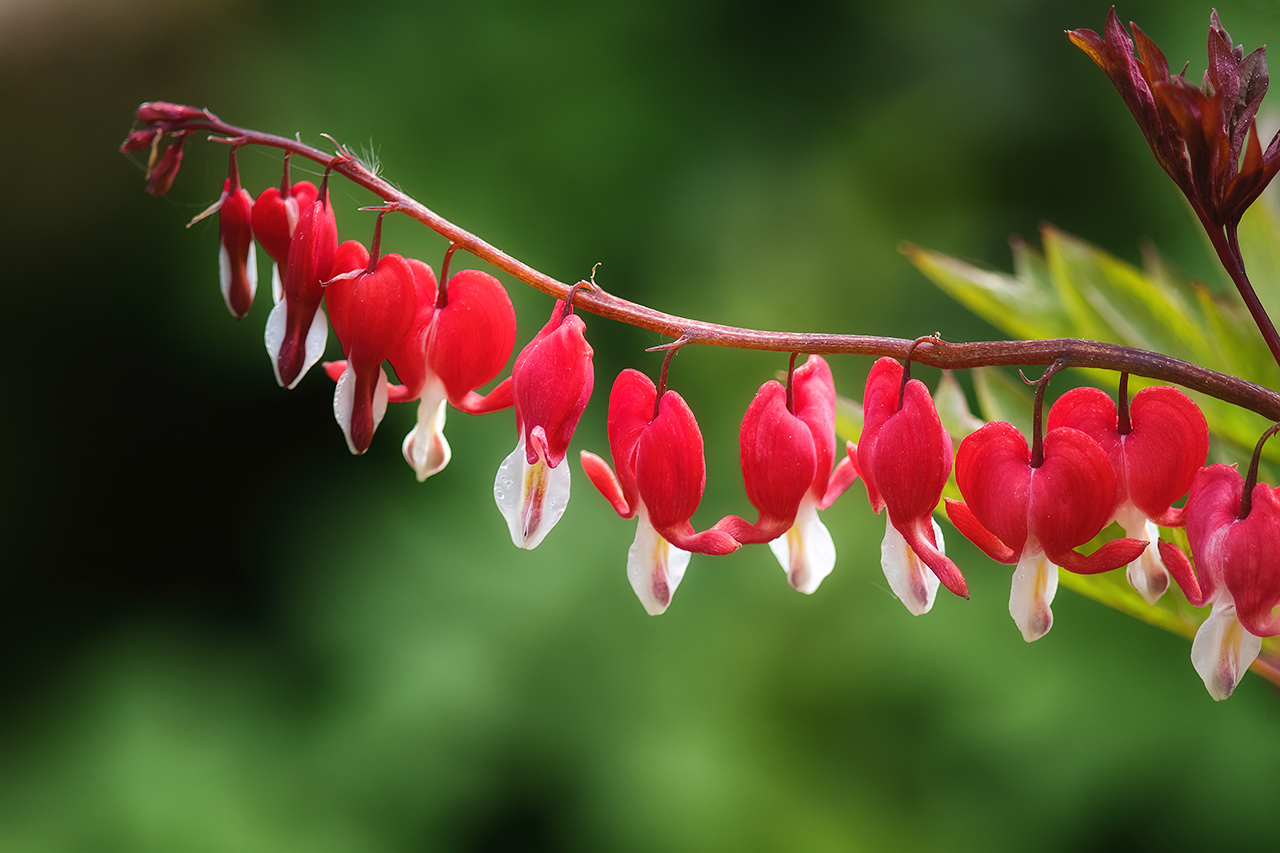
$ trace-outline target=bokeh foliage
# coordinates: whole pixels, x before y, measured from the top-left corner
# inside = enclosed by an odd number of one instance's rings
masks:
[[[289,394],[276,389],[262,350],[263,303],[240,325],[227,318],[216,287],[216,229],[180,227],[216,196],[226,164],[220,147],[192,145],[171,200],[145,198],[136,165],[114,153],[137,102],[161,98],[207,106],[229,121],[318,141],[321,132],[378,150],[390,178],[443,214],[562,280],[598,272],[608,289],[677,313],[764,327],[979,339],[999,334],[937,290],[896,253],[901,240],[1004,266],[1009,233],[1035,234],[1042,218],[1135,264],[1148,236],[1175,265],[1217,285],[1194,229],[1107,81],[1061,34],[1064,27],[1101,26],[1107,4],[1014,2],[602,3],[138,3],[105,17],[71,3],[0,29],[0,97],[12,141],[0,215],[7,252],[3,330],[11,352],[1,474],[6,558],[0,566],[0,850],[181,851],[603,849],[977,849],[1171,848],[1267,841],[1280,755],[1275,694],[1251,677],[1228,703],[1212,704],[1188,662],[1188,643],[1076,596],[1059,596],[1053,633],[1027,646],[1007,616],[1008,573],[957,540],[950,543],[974,593],[914,619],[888,594],[877,563],[882,526],[856,488],[826,513],[841,560],[815,597],[795,595],[763,547],[718,560],[697,558],[667,615],[647,618],[626,584],[622,566],[632,533],[578,476],[568,515],[536,553],[514,552],[491,500],[492,474],[515,440],[511,415],[450,418],[451,467],[420,486],[398,455],[412,412],[392,409],[367,458],[352,460],[330,415],[331,386],[317,374]],[[737,423],[756,387],[786,363],[775,356],[688,349],[673,362],[672,384],[691,401],[708,441],[709,489],[695,524],[748,509],[737,474]],[[588,318],[600,387],[574,445],[602,451],[605,389],[621,366],[657,369],[650,335]],[[1176,59],[1202,64],[1207,5],[1151,1],[1121,7]],[[1218,9],[1233,36],[1251,45],[1274,40],[1278,17],[1265,2]],[[443,242],[409,222],[389,220],[385,246],[438,264]],[[512,286],[524,343],[549,310],[543,296]],[[339,192],[341,236],[369,238],[360,192]],[[240,163],[254,191],[278,180],[279,157],[246,151]],[[869,359],[834,361],[840,393],[859,398]]]

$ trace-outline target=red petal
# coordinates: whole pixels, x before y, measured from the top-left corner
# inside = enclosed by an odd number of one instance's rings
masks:
[[[1239,620],[1250,633],[1260,637],[1280,634],[1280,617],[1272,617],[1272,611],[1280,602],[1280,497],[1275,490],[1260,482],[1254,487],[1249,515],[1229,528],[1223,550],[1223,572],[1225,585],[1234,599]]]
[[[898,391],[882,381],[876,393],[875,418],[867,422],[859,448],[860,469],[875,483],[881,499],[900,532],[903,526],[929,517],[937,505],[952,468],[952,442],[941,423],[927,388],[918,379],[907,382],[901,409],[882,419],[883,402]]]
[[[1053,562],[1063,568],[1077,574],[1096,574],[1116,569],[1138,559],[1149,544],[1146,540],[1126,539],[1111,540],[1086,557],[1073,550],[1053,554],[1046,547],[1046,556]]]
[[[932,521],[930,517],[912,519],[911,523],[894,526],[903,536],[908,545],[948,590],[965,599],[969,598],[967,584],[958,566],[938,549],[935,541]]]
[[[454,275],[447,284],[448,303],[445,308],[437,310],[427,342],[427,364],[444,382],[451,403],[460,400],[470,391],[483,385],[494,378],[507,362],[514,345],[516,330],[515,314],[509,296],[496,278],[478,270],[463,270]]]
[[[1131,433],[1123,438],[1125,473],[1130,501],[1151,519],[1166,514],[1172,503],[1187,493],[1196,474],[1206,459],[1209,443],[1207,423],[1198,406],[1179,390],[1165,385],[1141,390],[1132,401]]]
[[[1100,496],[1115,495],[1115,478],[1110,461],[1097,442],[1081,431],[1061,427],[1047,433],[1044,440],[1044,464],[1031,472],[1029,518],[1030,531],[1040,542],[1049,558],[1060,566],[1064,565],[1060,558],[1071,561],[1067,553],[1093,538],[1110,521],[1114,507],[1110,500],[1099,500]]]
[[[1096,441],[1108,456],[1116,482],[1116,496],[1113,510],[1129,496],[1124,474],[1125,470],[1123,446],[1121,438],[1117,431],[1117,412],[1115,403],[1108,394],[1096,388],[1082,387],[1065,392],[1052,406],[1047,420],[1046,429],[1051,431],[1060,427],[1068,427],[1083,432]]]
[[[373,270],[345,280],[334,281],[326,287],[325,295],[331,323],[346,355],[355,365],[357,376],[365,378],[367,366],[377,367],[385,360],[390,350],[404,338],[413,320],[417,299],[411,268],[404,258],[396,254],[387,254],[379,258]],[[351,268],[345,265],[367,254],[357,241],[349,241],[340,247],[334,269],[335,275]]]
[[[1021,554],[1028,536],[1028,512],[1031,495],[1030,451],[1023,436],[1012,426],[1003,422],[992,422],[974,432],[961,443],[955,465],[957,483],[968,508],[976,520],[1014,554]],[[979,543],[962,528],[961,532],[981,547]]]
[[[948,517],[961,534],[996,562],[1007,564],[1016,564],[1019,560],[1019,553],[1009,548],[981,524],[966,504],[952,499],[946,499],[945,504]]]
[[[830,367],[820,355],[811,355],[803,365],[792,373],[792,410],[795,416],[807,425],[814,444],[815,454],[815,474],[812,486],[815,497],[822,497],[826,492],[836,453],[835,421],[836,417],[836,394]]]
[[[231,266],[231,278],[227,295],[228,308],[237,319],[243,319],[251,309],[254,293],[248,268],[249,252],[253,239],[251,223],[253,202],[247,191],[241,189],[231,192],[229,178],[224,187],[225,196],[219,211],[220,242],[228,254]],[[256,282],[256,270],[253,270],[254,282]]]
[[[885,503],[875,480],[876,471],[870,460],[875,438],[883,424],[898,411],[903,367],[894,358],[882,357],[876,361],[868,375],[864,393],[863,407],[864,419],[862,433],[857,446],[857,460],[858,470],[868,491],[869,500],[874,511],[879,514],[884,508]]]
[[[1167,569],[1193,606],[1200,607],[1207,603],[1207,598],[1202,591],[1191,563],[1185,553],[1175,544],[1160,540],[1158,544],[1160,554]]]
[[[622,371],[615,380],[610,397],[607,429],[613,462],[628,505],[634,511],[638,505],[639,496],[636,481],[635,452],[640,435],[653,418],[656,399],[656,388],[647,375],[629,368]]]
[[[398,378],[404,385],[409,400],[418,399],[425,381],[427,369],[426,356],[427,339],[436,310],[437,280],[431,267],[418,259],[406,258],[412,273],[416,297],[416,312],[409,330],[399,343],[388,352],[388,359],[395,369]]]
[[[253,215],[253,226],[254,232],[267,254],[279,264],[286,264],[290,243],[302,212],[312,205],[318,195],[318,189],[309,181],[302,181],[293,185],[287,198],[282,198],[279,187],[269,187],[260,194],[254,206]]]
[[[801,501],[815,480],[817,454],[809,426],[786,408],[786,389],[775,380],[763,384],[746,411],[740,430],[740,459],[747,496],[760,515],[755,536],[742,531],[753,542],[769,542],[792,526]],[[749,541],[735,535],[741,542]]]
[[[635,460],[635,474],[640,498],[648,509],[653,525],[661,534],[665,528],[675,528],[689,520],[698,506],[705,487],[705,467],[702,436],[692,412],[679,393],[668,391],[660,400],[658,416],[641,431],[636,443]]]
[[[548,445],[548,466],[556,468],[566,454],[571,437],[591,395],[594,378],[592,362],[593,350],[586,341],[584,321],[576,313],[563,318],[563,303],[558,301],[553,307],[551,320],[523,350],[517,358],[512,371],[513,391],[519,428],[527,435],[539,425],[546,431]],[[531,443],[526,437],[526,449],[530,465],[537,460]]]
[[[618,514],[624,518],[632,518],[636,511],[630,507],[619,483],[613,471],[606,462],[598,456],[583,449],[580,453],[582,466],[589,479],[592,483],[610,503]]]
[[[1215,464],[1201,469],[1193,480],[1186,508],[1186,531],[1196,566],[1200,586],[1206,600],[1211,599],[1217,588],[1223,581],[1224,555],[1223,545],[1227,533],[1236,522],[1243,491],[1244,479],[1233,466]]]

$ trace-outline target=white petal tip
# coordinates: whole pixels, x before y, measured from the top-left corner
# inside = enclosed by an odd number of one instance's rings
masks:
[[[648,520],[647,512],[641,504],[636,535],[628,553],[627,574],[634,591],[648,614],[654,616],[661,615],[669,606],[673,595],[682,580],[690,558],[690,553],[673,546],[659,535]]]
[[[830,533],[818,517],[815,501],[806,496],[799,509],[793,526],[784,534],[769,542],[769,546],[783,569],[792,588],[804,594],[813,594],[824,580],[833,570],[836,558],[835,546]]]
[[[892,591],[912,615],[920,616],[929,612],[934,604],[940,583],[939,579],[921,560],[886,514],[886,533],[881,545],[882,568]],[[934,535],[939,551],[945,553],[945,546],[938,523],[933,520]]]
[[[1026,642],[1033,642],[1049,632],[1053,624],[1053,615],[1051,607],[1058,585],[1058,567],[1050,562],[1042,551],[1036,550],[1029,554],[1024,552],[1015,568],[1011,586],[1010,613]]]
[[[564,463],[553,469],[540,459],[532,464],[528,463],[523,433],[514,449],[501,464],[496,476],[494,486],[495,502],[507,522],[512,541],[517,547],[527,550],[536,548],[564,514],[570,495],[570,466]]]

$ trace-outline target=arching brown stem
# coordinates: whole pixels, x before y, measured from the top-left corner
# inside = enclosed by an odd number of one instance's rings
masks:
[[[1273,421],[1280,421],[1280,394],[1256,384],[1157,353],[1119,345],[1080,339],[954,343],[935,338],[918,341],[879,336],[781,332],[740,328],[671,315],[606,293],[597,284],[594,290],[575,293],[576,306],[591,313],[694,344],[758,350],[820,354],[851,354],[905,358],[938,368],[961,369],[988,366],[1045,366],[1060,362],[1062,367],[1084,367],[1126,372],[1195,390],[1257,413]],[[208,112],[178,107],[173,114],[197,114],[201,117],[152,121],[149,125],[175,135],[203,131],[239,138],[240,144],[268,146],[311,159],[398,206],[399,210],[428,226],[453,244],[521,281],[557,299],[567,298],[571,286],[540,272],[449,221],[380,178],[344,148],[335,156],[295,140],[229,125]]]

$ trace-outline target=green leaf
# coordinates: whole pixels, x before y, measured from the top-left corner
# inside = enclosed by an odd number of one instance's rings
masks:
[[[852,399],[837,395],[836,406],[836,422],[835,427],[836,433],[840,440],[857,442],[860,438],[863,426],[863,408],[861,403]]]
[[[960,260],[904,242],[900,248],[904,255],[938,286],[976,314],[1012,336],[1027,339],[1069,336],[1060,300],[1045,278],[1033,274],[1009,275],[981,268]]]

